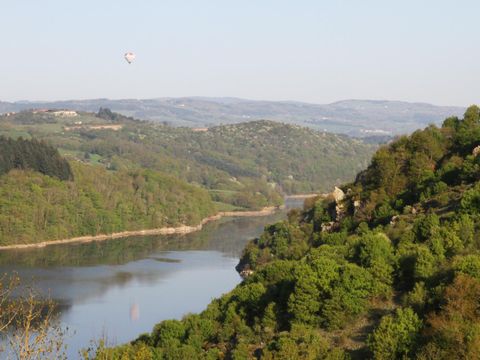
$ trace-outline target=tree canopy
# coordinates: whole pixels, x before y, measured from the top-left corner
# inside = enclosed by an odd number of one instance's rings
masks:
[[[479,330],[480,268],[480,226],[478,154],[473,150],[479,145],[480,137],[475,134],[480,121],[478,107],[470,107],[462,119],[447,119],[441,128],[431,126],[399,139],[377,151],[370,166],[358,176],[355,182],[342,186],[346,198],[337,201],[332,197],[310,199],[302,211],[291,211],[287,220],[267,227],[262,235],[247,245],[238,268],[246,277],[243,282],[230,292],[215,300],[200,315],[188,315],[181,320],[163,322],[156,326],[151,334],[146,334],[129,344],[113,348],[99,348],[97,357],[107,356],[133,358],[147,350],[151,358],[166,359],[194,358],[203,359],[365,359],[474,359],[480,352]]]

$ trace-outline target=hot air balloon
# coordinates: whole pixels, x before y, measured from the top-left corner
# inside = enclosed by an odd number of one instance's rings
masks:
[[[133,52],[128,52],[126,53],[125,53],[124,57],[126,61],[130,64],[134,61],[136,56],[135,55]]]

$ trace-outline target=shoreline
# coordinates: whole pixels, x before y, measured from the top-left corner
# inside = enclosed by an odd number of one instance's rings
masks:
[[[301,194],[287,195],[286,194],[285,199],[305,199],[319,196],[323,196],[323,194],[313,193],[309,193],[311,194]]]
[[[110,240],[133,236],[169,235],[183,235],[199,231],[203,228],[204,225],[210,222],[219,220],[224,217],[246,217],[269,216],[285,206],[275,206],[265,207],[261,210],[243,211],[233,211],[221,212],[203,219],[198,225],[183,225],[175,227],[167,227],[148,229],[126,231],[108,234],[88,235],[64,239],[43,241],[38,243],[20,244],[4,245],[0,247],[0,251],[7,250],[13,250],[37,248],[43,248],[51,245],[55,245],[77,243],[86,243],[90,242]]]

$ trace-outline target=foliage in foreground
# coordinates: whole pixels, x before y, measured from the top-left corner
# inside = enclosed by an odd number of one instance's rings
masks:
[[[248,243],[238,269],[250,275],[232,291],[215,300],[200,314],[190,314],[179,320],[167,320],[156,325],[151,333],[142,335],[132,343],[113,348],[101,347],[87,356],[99,358],[160,359],[365,359],[476,359],[480,353],[480,184],[480,155],[477,147],[480,143],[480,111],[475,105],[467,110],[463,120],[452,118],[446,120],[441,128],[431,126],[408,137],[403,137],[378,151],[368,169],[360,174],[355,182],[343,187],[346,194],[345,200],[315,199],[307,203],[304,210],[290,212],[288,220],[267,227],[261,237]]]
[[[64,342],[65,336],[68,335],[68,330],[60,325],[54,303],[41,295],[32,287],[21,283],[19,278],[14,274],[10,276],[4,275],[0,277],[0,358],[5,359],[33,360],[38,359],[66,359],[66,346]]]

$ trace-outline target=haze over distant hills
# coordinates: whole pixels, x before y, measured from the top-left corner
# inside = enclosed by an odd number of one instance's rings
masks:
[[[432,123],[440,124],[447,116],[461,116],[466,108],[450,106],[439,106],[423,103],[413,103],[398,101],[374,100],[346,100],[324,105],[289,101],[259,101],[231,98],[185,97],[181,98],[131,99],[118,100],[102,99],[57,101],[51,102],[0,102],[0,113],[36,108],[64,108],[87,111],[96,111],[101,107],[106,107],[116,112],[142,119],[164,122],[177,126],[204,127],[222,124],[229,124],[261,119],[268,119],[306,126],[317,129],[360,137],[394,135],[411,132]]]

